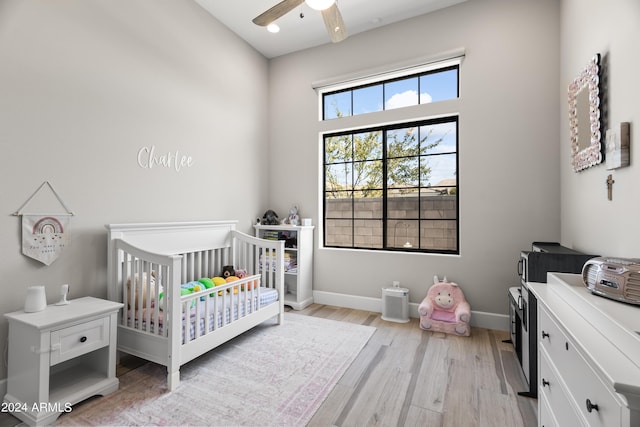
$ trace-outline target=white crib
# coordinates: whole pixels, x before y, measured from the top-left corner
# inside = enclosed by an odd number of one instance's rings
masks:
[[[108,299],[125,304],[118,317],[118,350],[167,366],[167,387],[172,391],[178,386],[180,366],[276,315],[278,324],[282,323],[284,315],[284,242],[261,239],[236,231],[236,221],[201,221],[203,222],[108,224]],[[181,295],[183,285],[204,278],[219,276],[223,265],[232,265],[237,269],[246,270],[246,277],[233,282]]]

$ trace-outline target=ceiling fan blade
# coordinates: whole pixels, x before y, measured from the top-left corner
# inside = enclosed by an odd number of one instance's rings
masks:
[[[322,11],[322,15],[328,32],[332,42],[336,43],[342,41],[347,38],[348,34],[341,14],[337,6],[337,3],[335,3],[327,9]]]
[[[304,2],[304,0],[283,0],[260,15],[253,19],[253,23],[260,26],[266,26],[272,23]]]

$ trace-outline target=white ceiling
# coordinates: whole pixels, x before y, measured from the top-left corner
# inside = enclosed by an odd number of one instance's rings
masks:
[[[194,0],[212,15],[268,58],[273,58],[281,55],[331,42],[328,36],[320,13],[303,4],[275,22],[282,28],[279,33],[274,34],[267,32],[266,28],[253,24],[252,19],[279,2],[281,0],[246,0],[240,1]],[[467,0],[338,0],[338,6],[349,35],[353,35],[460,3]],[[303,14],[304,18],[299,17]]]

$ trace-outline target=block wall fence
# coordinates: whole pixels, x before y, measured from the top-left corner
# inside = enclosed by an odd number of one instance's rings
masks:
[[[457,195],[436,195],[418,197],[412,196],[388,198],[388,218],[397,218],[397,221],[390,221],[388,229],[388,245],[394,247],[402,247],[407,241],[418,248],[418,227],[420,227],[421,248],[455,250],[457,233]],[[352,203],[351,199],[327,199],[325,216],[327,225],[326,229],[325,244],[331,246],[350,246],[353,237],[356,247],[380,247],[382,243],[382,223],[378,220],[383,214],[382,198],[361,198]],[[420,216],[424,221],[414,220]],[[379,226],[372,227],[372,221]],[[354,223],[350,220],[355,215]]]

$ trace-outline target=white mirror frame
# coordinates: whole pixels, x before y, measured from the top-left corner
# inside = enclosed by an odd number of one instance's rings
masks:
[[[571,153],[573,170],[577,172],[601,163],[603,159],[602,153],[600,115],[599,72],[600,55],[596,54],[573,82],[571,82],[568,88],[569,118]],[[589,96],[589,124],[578,122],[577,97],[579,92],[587,88]],[[589,126],[590,142],[586,148],[581,149],[578,138],[579,132],[579,126]]]

